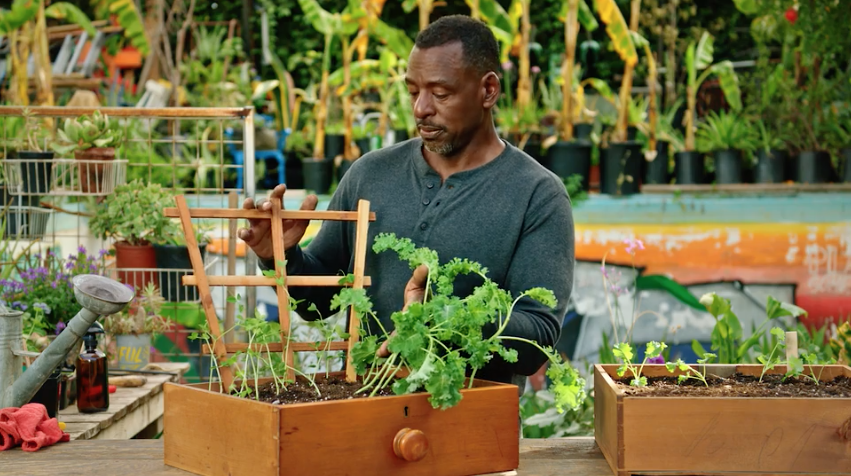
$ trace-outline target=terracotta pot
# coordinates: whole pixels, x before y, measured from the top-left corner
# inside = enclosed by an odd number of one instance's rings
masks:
[[[137,295],[141,295],[148,283],[152,283],[156,286],[159,286],[157,273],[152,270],[156,268],[156,256],[153,245],[149,243],[142,245],[130,245],[125,242],[119,242],[115,244],[116,252],[116,267],[118,270],[117,277],[120,282],[133,286],[136,291]],[[151,271],[143,271],[146,269],[151,269]]]
[[[93,163],[93,161],[112,161],[115,157],[115,150],[112,146],[108,148],[93,148],[75,151],[75,158],[79,161],[87,161],[78,165],[78,176],[82,193],[88,193],[101,194],[105,192],[104,175],[105,164]]]

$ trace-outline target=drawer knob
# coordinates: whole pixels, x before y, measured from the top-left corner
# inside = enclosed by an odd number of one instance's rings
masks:
[[[404,428],[395,435],[393,446],[394,452],[398,457],[410,462],[415,462],[421,460],[426,454],[428,450],[428,440],[423,432],[419,430],[408,428]]]

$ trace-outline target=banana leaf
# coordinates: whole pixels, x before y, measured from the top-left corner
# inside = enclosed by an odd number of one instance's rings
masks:
[[[65,2],[58,2],[51,5],[45,9],[45,16],[51,18],[58,20],[64,20],[78,25],[82,28],[92,37],[97,33],[88,17],[75,5]]]
[[[636,50],[630,35],[628,26],[620,10],[614,0],[595,0],[596,9],[603,23],[606,24],[606,31],[612,41],[613,47],[623,61],[629,66],[635,66],[638,60]]]
[[[147,56],[150,51],[150,47],[141,16],[133,0],[90,0],[90,4],[94,9],[97,18],[105,19],[112,15],[116,16],[119,24],[124,30],[124,36],[129,40],[131,45],[137,49],[143,56]]]
[[[402,30],[391,26],[380,20],[378,20],[374,26],[372,33],[375,39],[384,45],[399,57],[407,57],[413,48],[413,42],[407,34]]]
[[[28,22],[34,20],[39,10],[39,2],[31,0],[14,0],[9,10],[5,10],[0,11],[0,33],[4,34],[8,34],[20,28]]]
[[[593,13],[584,0],[579,0],[577,16],[579,22],[581,26],[590,32],[592,32],[597,29],[599,25]],[[566,0],[563,2],[562,7],[558,15],[558,18],[563,24],[566,20],[567,14],[570,2]]]
[[[738,111],[742,109],[741,94],[738,81],[738,77],[734,70],[732,63],[728,59],[712,66],[711,70],[718,77],[721,88],[727,101],[733,110]]]

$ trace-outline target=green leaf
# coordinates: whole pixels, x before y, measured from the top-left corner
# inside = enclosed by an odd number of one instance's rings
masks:
[[[33,21],[38,13],[40,2],[32,0],[13,0],[10,10],[4,10],[0,11],[0,33],[7,35],[12,32],[19,29],[28,22]]]
[[[785,375],[787,378],[794,375],[800,375],[803,371],[803,360],[799,357],[793,356],[789,356],[787,364],[787,371]]]
[[[695,52],[695,57],[694,66],[696,70],[702,70],[707,68],[713,61],[714,45],[714,39],[708,32],[704,31],[697,45]]]
[[[402,30],[391,26],[379,19],[374,26],[372,32],[372,36],[387,47],[392,52],[399,57],[407,58],[413,48],[413,42],[407,34]]]
[[[78,25],[87,32],[92,39],[96,34],[97,30],[93,26],[88,17],[75,5],[65,2],[58,2],[52,4],[45,9],[45,16],[58,20],[64,20]]]
[[[785,333],[784,329],[777,327],[775,327],[770,330],[771,334],[778,338],[778,339],[781,343],[785,342]]]
[[[741,93],[738,81],[738,77],[733,68],[732,62],[725,60],[712,66],[712,72],[718,76],[720,86],[724,94],[727,101],[733,110],[738,111],[742,110]]]
[[[663,350],[667,348],[667,344],[653,341],[647,343],[645,351],[645,359],[654,358],[660,356]]]
[[[730,301],[717,295],[715,292],[704,294],[699,301],[711,315],[717,318],[731,311]]]
[[[333,14],[323,9],[320,5],[317,0],[297,0],[304,14],[305,18],[309,21],[315,30],[323,35],[330,36],[337,34],[337,29],[335,29],[335,20]]]
[[[619,358],[626,363],[632,362],[634,355],[632,347],[627,343],[619,343],[614,346],[613,351],[614,355]]]
[[[758,9],[758,5],[757,0],[734,0],[737,9],[741,12],[747,15],[751,15],[757,13]]]
[[[605,99],[614,105],[617,101],[613,92],[607,83],[601,79],[595,78],[589,78],[584,81],[594,89]]]
[[[702,355],[707,354],[707,352],[703,347],[697,340],[693,340],[691,345],[693,352],[697,355]]]
[[[647,275],[645,276],[640,276],[635,279],[635,287],[637,291],[644,290],[658,290],[667,291],[679,301],[693,308],[704,312],[706,308],[687,288],[668,277],[663,275]]]
[[[578,20],[582,27],[591,32],[597,29],[599,25],[593,13],[584,0],[579,0]],[[566,4],[570,2],[564,2]]]
[[[767,299],[766,312],[768,319],[775,319],[788,316],[790,317],[797,318],[801,316],[805,316],[809,313],[804,309],[789,303],[780,302],[769,296]]]

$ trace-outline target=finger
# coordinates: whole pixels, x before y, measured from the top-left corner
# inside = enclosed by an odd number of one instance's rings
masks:
[[[255,208],[255,204],[253,199],[251,198],[246,198],[243,203],[243,209],[249,210],[253,210]]]
[[[237,234],[239,238],[246,242],[250,242],[254,236],[251,230],[246,228],[242,228],[238,230]]]
[[[318,203],[318,197],[313,194],[309,194],[303,201],[301,205],[301,210],[315,210]]]
[[[286,185],[284,184],[280,184],[276,186],[275,186],[271,193],[270,194],[270,199],[274,199],[277,198],[281,200],[283,205],[283,198],[286,191]]]
[[[376,357],[384,358],[389,356],[388,344],[386,340],[385,340],[380,347],[376,354],[378,356]]]
[[[427,280],[428,274],[428,268],[426,264],[421,264],[415,269],[409,282],[409,284],[414,285],[419,288],[424,287]]]

